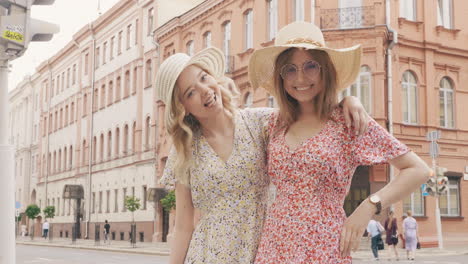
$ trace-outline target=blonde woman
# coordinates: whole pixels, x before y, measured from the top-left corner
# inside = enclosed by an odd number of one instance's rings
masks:
[[[166,185],[175,185],[176,198],[176,213],[175,236],[171,246],[170,263],[215,263],[219,264],[228,263],[236,264],[253,262],[256,254],[262,226],[266,212],[266,198],[269,181],[266,171],[266,146],[268,139],[265,125],[275,110],[267,108],[254,108],[239,110],[233,106],[230,92],[225,88],[234,84],[224,78],[224,55],[217,48],[208,48],[191,57],[181,53],[172,55],[162,63],[156,77],[158,97],[165,102],[165,125],[175,147],[169,155],[161,182]],[[351,106],[350,116],[357,115],[353,120],[363,120],[367,118],[360,103],[356,99],[346,100],[345,105]],[[201,217],[196,226],[193,221],[195,210],[201,211]],[[355,122],[358,129],[366,130]]]
[[[344,49],[334,49],[326,46],[321,30],[311,23],[296,22],[286,26],[277,33],[274,46],[254,51],[249,63],[249,76],[254,89],[261,86],[276,97],[280,109],[278,119],[269,124],[270,138],[268,149],[268,169],[270,178],[277,189],[276,200],[269,209],[255,263],[351,263],[350,250],[357,248],[367,224],[374,214],[378,214],[385,208],[405,197],[427,180],[430,170],[422,160],[371,118],[367,132],[359,136],[346,126],[343,111],[336,107],[337,94],[356,80],[360,69],[361,47],[357,46]],[[378,164],[388,162],[398,169],[399,175],[386,186],[361,203],[347,220],[343,207],[345,198],[349,190],[354,172],[357,166]]]

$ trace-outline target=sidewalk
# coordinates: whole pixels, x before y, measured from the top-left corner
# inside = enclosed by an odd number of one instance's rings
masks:
[[[110,241],[110,243],[104,244],[104,241],[100,241],[99,245],[96,245],[94,240],[77,239],[74,245],[71,240],[72,239],[55,238],[51,241],[45,239],[41,237],[36,237],[32,241],[30,237],[16,237],[16,245],[28,245],[41,246],[56,247],[69,248],[93,250],[127,253],[142,254],[165,256],[169,256],[170,251],[167,243],[161,242],[157,242],[153,243],[149,242],[137,242],[135,248],[132,247],[129,241]]]
[[[416,256],[419,257],[445,256],[453,256],[468,255],[468,245],[457,245],[453,246],[446,246],[441,250],[438,248],[422,248],[416,251]],[[368,249],[359,248],[361,249],[351,254],[352,258],[356,260],[372,260],[373,256],[369,245]],[[387,259],[389,253],[387,244],[385,245],[385,249],[379,252],[379,257],[382,259]],[[406,250],[399,247],[398,252],[400,259],[406,259]]]

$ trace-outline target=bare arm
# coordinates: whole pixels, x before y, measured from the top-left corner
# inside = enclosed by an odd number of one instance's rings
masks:
[[[390,161],[390,164],[396,167],[400,172],[394,179],[383,188],[376,193],[380,197],[382,205],[382,209],[386,208],[408,196],[423,183],[426,182],[431,172],[430,168],[413,152],[409,152]],[[359,245],[359,238],[362,234],[364,232],[365,224],[369,221],[376,210],[375,206],[367,199],[360,204],[360,205],[346,221],[343,230],[340,248],[343,256],[349,255],[351,249],[356,250]]]
[[[192,235],[194,228],[194,210],[190,188],[187,187],[181,184],[176,184],[176,190],[175,188],[176,198],[176,210],[175,233],[174,239],[171,244],[170,264],[183,264],[185,259]]]

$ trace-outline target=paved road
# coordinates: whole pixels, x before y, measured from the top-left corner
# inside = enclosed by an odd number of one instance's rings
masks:
[[[356,260],[353,261],[354,264],[361,264],[380,263],[385,264],[396,263],[401,264],[405,263],[424,264],[464,264],[468,263],[468,255],[450,256],[434,256],[430,257],[428,256],[424,257],[420,257],[418,258],[416,254],[416,261],[401,260],[397,262],[395,260],[389,261],[385,258],[383,258],[379,261],[375,261],[371,260],[368,261]]]
[[[33,264],[35,263],[40,264],[44,263],[45,264],[164,264],[168,263],[168,257],[164,257],[148,255],[131,254],[79,249],[63,248],[19,245],[18,245],[16,246],[17,260],[16,264]]]

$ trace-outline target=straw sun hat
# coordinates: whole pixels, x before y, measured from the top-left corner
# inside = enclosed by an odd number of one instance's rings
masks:
[[[360,70],[361,49],[360,45],[342,49],[334,49],[326,46],[322,32],[316,25],[305,22],[294,22],[282,28],[277,34],[274,45],[255,51],[250,59],[248,72],[251,83],[254,89],[261,87],[265,88],[269,93],[274,93],[274,67],[277,57],[284,51],[290,48],[304,48],[310,50],[321,50],[327,53],[336,69],[337,75],[337,86],[338,92],[355,82]]]
[[[168,128],[172,124],[174,117],[171,112],[172,106],[172,98],[174,95],[174,90],[177,79],[183,70],[188,66],[195,65],[205,70],[216,79],[220,79],[224,76],[225,66],[224,54],[219,49],[212,47],[203,50],[191,57],[184,53],[177,53],[169,57],[161,64],[156,76],[156,85],[155,83],[158,98],[163,101],[166,106],[165,117],[165,121]]]

